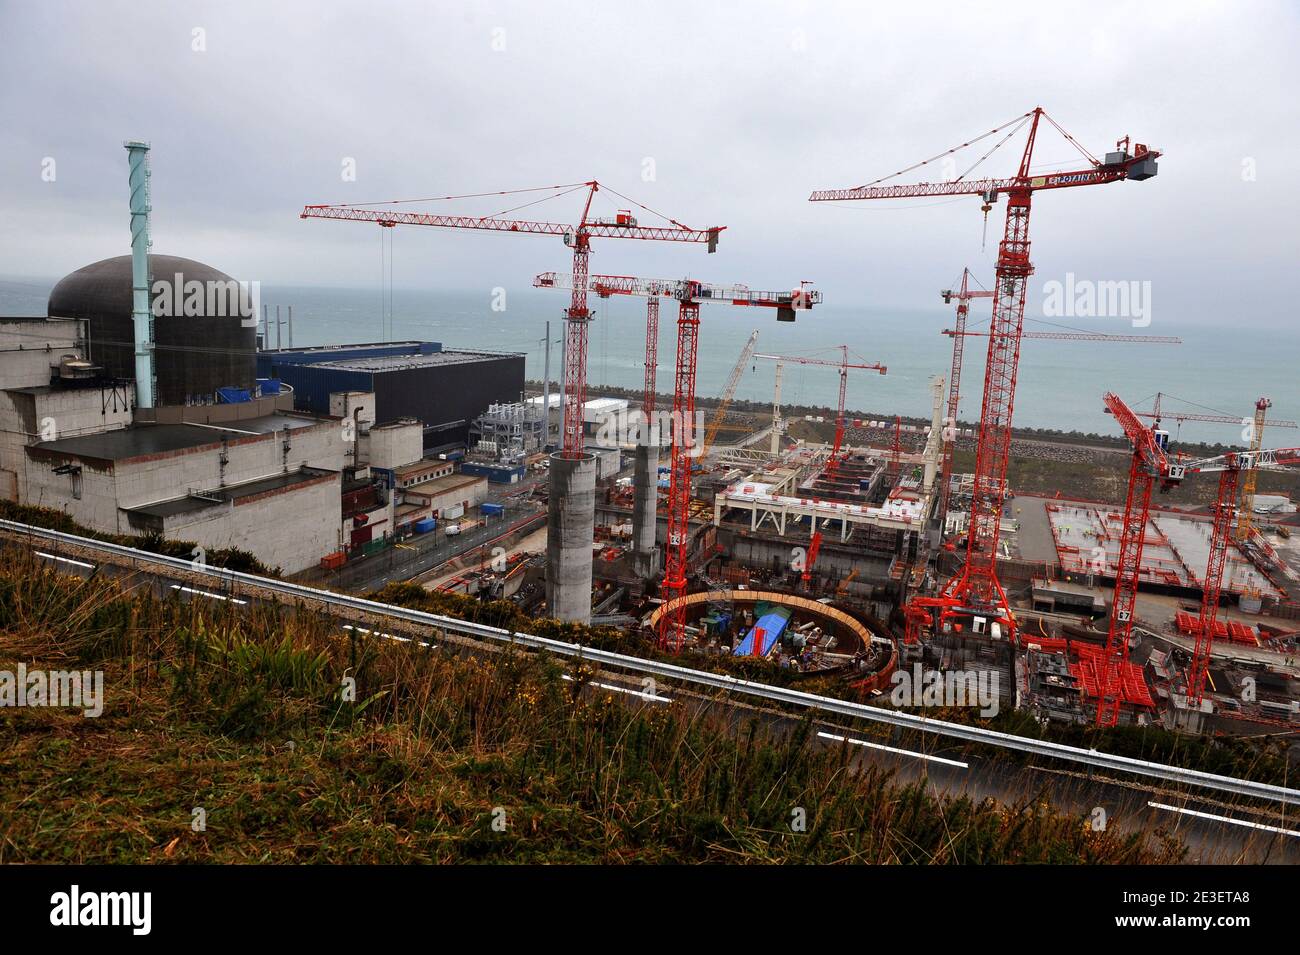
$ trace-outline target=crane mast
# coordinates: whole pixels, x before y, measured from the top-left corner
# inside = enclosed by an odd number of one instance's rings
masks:
[[[972,298],[992,297],[992,291],[972,290],[969,286],[970,273],[967,267],[963,272],[959,290],[955,293],[949,289],[941,293],[945,303],[950,303],[955,297],[957,302],[955,329],[953,333],[953,353],[950,373],[941,470],[941,483],[937,512],[941,530],[944,525],[948,509],[960,395],[960,387],[969,303]]]
[[[657,389],[657,355],[659,331],[659,297],[647,297],[647,311],[645,357],[644,364],[645,372],[643,408],[643,415],[647,424],[651,421],[655,410]]]
[[[1250,539],[1252,532],[1253,511],[1257,481],[1257,471],[1253,469],[1247,471],[1242,482],[1241,493],[1241,500],[1236,528],[1236,539],[1243,542]],[[1266,413],[1272,402],[1268,397],[1262,397],[1257,400],[1251,431],[1251,452],[1258,452],[1262,447],[1263,432],[1266,421]]]
[[[571,280],[552,271],[536,275],[534,287],[564,289],[580,281],[584,288],[603,297],[621,295],[675,299],[679,302],[667,511],[667,543],[661,592],[668,610],[660,617],[659,646],[677,653],[685,641],[685,608],[677,598],[686,595],[689,549],[689,516],[693,459],[702,452],[694,431],[696,379],[701,302],[738,306],[776,308],[778,321],[794,321],[797,311],[809,309],[822,300],[820,292],[806,288],[806,283],[791,291],[755,291],[744,285],[715,285],[693,280],[665,280],[613,275],[575,276]]]
[[[722,393],[721,399],[707,428],[700,456],[706,456],[712,447],[725,418],[726,412],[732,401],[741,376],[752,356],[759,334],[755,329],[742,348],[740,355],[729,376]]]
[[[1015,636],[1015,621],[996,572],[999,530],[1004,504],[1020,346],[1028,281],[1033,269],[1030,258],[1030,216],[1034,191],[1109,183],[1126,179],[1141,180],[1155,176],[1159,151],[1137,144],[1130,155],[1127,136],[1103,162],[1088,153],[1038,106],[1030,112],[988,132],[963,147],[1012,127],[994,149],[1027,125],[1027,137],[1015,177],[1000,179],[957,179],[946,182],[883,186],[884,179],[859,187],[814,191],[809,200],[822,201],[954,195],[979,195],[987,206],[999,195],[1006,195],[1007,209],[1003,235],[998,247],[977,450],[970,523],[964,567],[938,597],[913,597],[907,613],[909,641],[918,637],[921,627],[938,624],[932,610],[941,616],[984,614],[1005,629],[1009,639]],[[1074,172],[1032,175],[1031,164],[1040,124],[1044,117],[1084,154],[1090,166]],[[900,175],[930,162],[926,160],[893,175]]]
[[[299,218],[373,222],[388,229],[403,224],[467,230],[492,231],[559,236],[572,251],[571,303],[566,311],[562,448],[564,457],[579,457],[583,450],[583,406],[585,401],[588,343],[591,314],[587,306],[590,240],[594,237],[705,243],[713,253],[723,226],[695,230],[671,219],[666,226],[640,226],[627,210],[610,219],[591,218],[592,203],[602,184],[594,181],[537,189],[504,191],[493,195],[553,190],[559,195],[585,190],[585,200],[577,224],[507,218],[503,215],[477,217],[367,208],[362,205],[318,204],[305,206]],[[446,196],[439,199],[466,199],[474,196]]]
[[[783,361],[777,361],[774,370],[774,391],[773,412],[771,432],[770,453],[774,457],[780,453],[780,439],[784,429],[784,423],[781,411],[781,400]]]
[[[874,362],[849,362],[850,353],[847,345],[834,346],[841,352],[841,358],[837,360],[798,356],[786,356],[770,354],[756,354],[753,358],[774,361],[776,365],[776,386],[774,406],[774,429],[778,426],[780,411],[780,393],[782,366],[787,362],[803,365],[835,367],[839,372],[839,385],[836,420],[836,428],[832,451],[827,466],[827,473],[833,473],[841,455],[846,429],[846,408],[847,374],[850,369],[878,371],[882,375],[887,374],[887,366]],[[774,431],[773,446],[774,455],[779,449],[779,437]]]

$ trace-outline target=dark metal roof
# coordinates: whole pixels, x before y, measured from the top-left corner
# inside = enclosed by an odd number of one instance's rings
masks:
[[[156,517],[165,517],[200,511],[214,507],[222,507],[249,497],[306,484],[337,472],[304,466],[298,470],[223,488],[201,492],[202,496],[189,495],[171,500],[125,509],[134,514]]]
[[[316,423],[313,419],[282,415],[274,415],[232,422],[229,428],[214,425],[174,424],[136,425],[128,428],[37,443],[30,449],[81,458],[111,461],[121,461],[158,454],[189,450],[219,443],[224,439],[233,440],[254,435],[269,434],[281,430],[308,427]]]
[[[37,443],[30,449],[78,457],[114,461],[190,449],[220,442],[224,432],[186,424],[137,425],[128,428]]]
[[[516,357],[522,353],[487,352],[463,350],[445,350],[427,354],[413,354],[316,361],[309,363],[309,367],[329,368],[343,371],[378,372],[492,361]]]

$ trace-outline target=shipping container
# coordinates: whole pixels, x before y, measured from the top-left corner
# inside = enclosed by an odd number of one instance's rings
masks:
[[[432,518],[423,518],[415,522],[414,527],[416,534],[424,534],[434,531],[436,527],[436,521]]]

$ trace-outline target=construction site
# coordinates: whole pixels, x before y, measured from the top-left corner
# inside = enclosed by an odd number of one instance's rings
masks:
[[[131,142],[133,254],[86,267],[55,288],[47,317],[30,319],[21,334],[48,327],[59,362],[29,361],[10,376],[14,440],[4,449],[10,500],[58,506],[90,527],[117,533],[125,526],[242,549],[304,580],[365,593],[394,581],[514,604],[529,615],[630,632],[653,654],[752,657],[794,674],[842,679],[847,692],[877,702],[911,666],[996,679],[1003,707],[1077,725],[1157,725],[1193,733],[1266,734],[1300,724],[1300,536],[1289,496],[1257,493],[1259,476],[1300,463],[1300,450],[1271,440],[1296,424],[1272,414],[1273,399],[1243,394],[1240,414],[1173,409],[1158,391],[1149,411],[1119,382],[1096,380],[1096,396],[1126,447],[1098,460],[1125,490],[1121,500],[1073,499],[1063,487],[1015,487],[1008,463],[1036,448],[1069,473],[1069,446],[1029,439],[1012,424],[1022,339],[1072,340],[1084,347],[1177,347],[1179,338],[1026,325],[1030,209],[1040,192],[1154,179],[1162,152],[1124,137],[1098,159],[1038,107],[940,156],[996,138],[975,167],[1012,142],[1019,166],[1005,177],[894,184],[930,159],[866,186],[813,192],[812,203],[971,196],[984,218],[1006,206],[994,274],[982,281],[967,268],[940,296],[952,312],[950,365],[933,368],[910,399],[929,415],[905,419],[870,396],[891,358],[844,343],[815,354],[763,351],[764,322],[805,323],[824,297],[810,282],[765,286],[590,273],[591,243],[627,239],[717,248],[726,227],[690,228],[594,181],[530,190],[528,205],[566,197],[583,205],[572,222],[346,205],[306,205],[301,219],[464,230],[547,236],[569,248],[572,269],[537,273],[531,286],[567,297],[559,339],[546,324],[542,381],[523,382],[523,356],[416,341],[293,347],[292,326],[245,307],[229,344],[215,360],[179,367],[204,333],[151,320],[148,277],[165,259],[148,254],[148,144]],[[610,389],[588,382],[588,346],[597,302],[621,297],[644,301],[644,388]],[[697,397],[700,326],[741,317],[754,325],[718,394]],[[111,395],[116,415],[55,441],[30,424],[42,402]],[[1241,446],[1179,448],[1168,427],[1187,420],[1243,427]],[[1077,170],[1032,175],[1034,142],[1051,127],[1082,155]],[[782,387],[792,368],[838,386],[833,409],[791,404]],[[732,402],[743,373],[771,375],[771,409]],[[268,457],[233,481],[231,456],[262,437],[284,460]],[[162,480],[156,454],[207,462],[183,478]],[[660,308],[667,303],[676,338],[673,353],[660,356]],[[960,418],[962,387],[980,383],[979,418]],[[168,487],[115,482],[135,462]],[[246,504],[283,509],[278,539]],[[320,432],[319,446],[290,461],[290,444]],[[167,269],[217,275],[202,264],[173,257]],[[624,207],[605,217],[592,208],[608,192]],[[658,389],[660,368],[670,371],[671,391]]]
[[[722,654],[760,658],[801,674],[836,674],[865,698],[881,697],[895,672],[919,664],[945,671],[996,673],[1004,705],[1068,723],[1158,725],[1194,733],[1263,734],[1300,724],[1300,550],[1291,542],[1294,508],[1286,497],[1256,497],[1257,474],[1297,464],[1300,451],[1265,441],[1295,423],[1268,417],[1271,399],[1258,397],[1250,414],[1202,415],[1130,408],[1112,381],[1097,380],[1096,393],[1132,450],[1111,457],[1128,490],[1119,504],[1028,494],[1008,482],[1021,339],[1046,338],[1148,346],[1179,345],[1175,337],[1025,328],[1030,209],[1040,191],[1152,180],[1162,151],[1124,138],[1098,159],[1037,107],[977,139],[1001,137],[980,162],[1018,135],[1019,167],[1009,176],[817,190],[814,203],[973,195],[984,217],[1006,205],[995,274],[983,284],[967,270],[941,297],[954,308],[951,367],[935,368],[924,393],[929,420],[850,417],[848,383],[887,373],[889,355],[860,356],[848,343],[815,356],[761,352],[762,324],[750,335],[721,394],[696,401],[699,327],[735,307],[767,309],[777,321],[797,321],[823,299],[807,282],[787,291],[759,292],[747,286],[588,273],[590,242],[604,237],[717,245],[723,229],[638,224],[633,200],[613,218],[590,216],[596,181],[570,187],[586,200],[575,225],[327,206],[307,207],[303,217],[562,235],[572,251],[572,271],[539,273],[532,284],[570,297],[554,383],[548,330],[545,378],[529,403],[495,410],[494,432],[513,434],[515,458],[546,474],[534,493],[549,509],[545,544],[453,578],[450,588],[514,602],[531,614],[637,632],[648,646],[673,655]],[[645,393],[604,394],[587,380],[590,297],[632,296],[646,300]],[[782,404],[782,374],[792,366],[839,378],[834,415],[791,415]],[[1240,449],[1200,456],[1178,451],[1165,425],[1174,417],[1248,426]],[[1035,140],[1051,126],[1083,156],[1078,169],[1046,176],[1030,174]],[[773,371],[772,413],[738,413],[730,408],[739,376],[762,363]],[[675,355],[657,355],[662,303],[677,305]],[[964,364],[967,380],[982,384],[978,420],[958,421]],[[1158,493],[1186,483],[1204,488],[1204,503],[1162,507]],[[672,369],[672,393],[655,390],[659,364]],[[974,469],[958,471],[955,450],[973,448]],[[985,299],[992,308],[986,328],[970,321]],[[792,433],[834,427],[822,440]],[[502,439],[480,429],[488,452]]]

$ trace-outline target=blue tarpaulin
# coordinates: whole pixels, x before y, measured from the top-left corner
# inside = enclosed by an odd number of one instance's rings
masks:
[[[772,651],[790,621],[792,614],[788,608],[776,608],[761,616],[746,636],[734,649],[733,655],[744,656],[754,655],[754,642],[757,631],[763,631],[760,655],[765,657]]]

